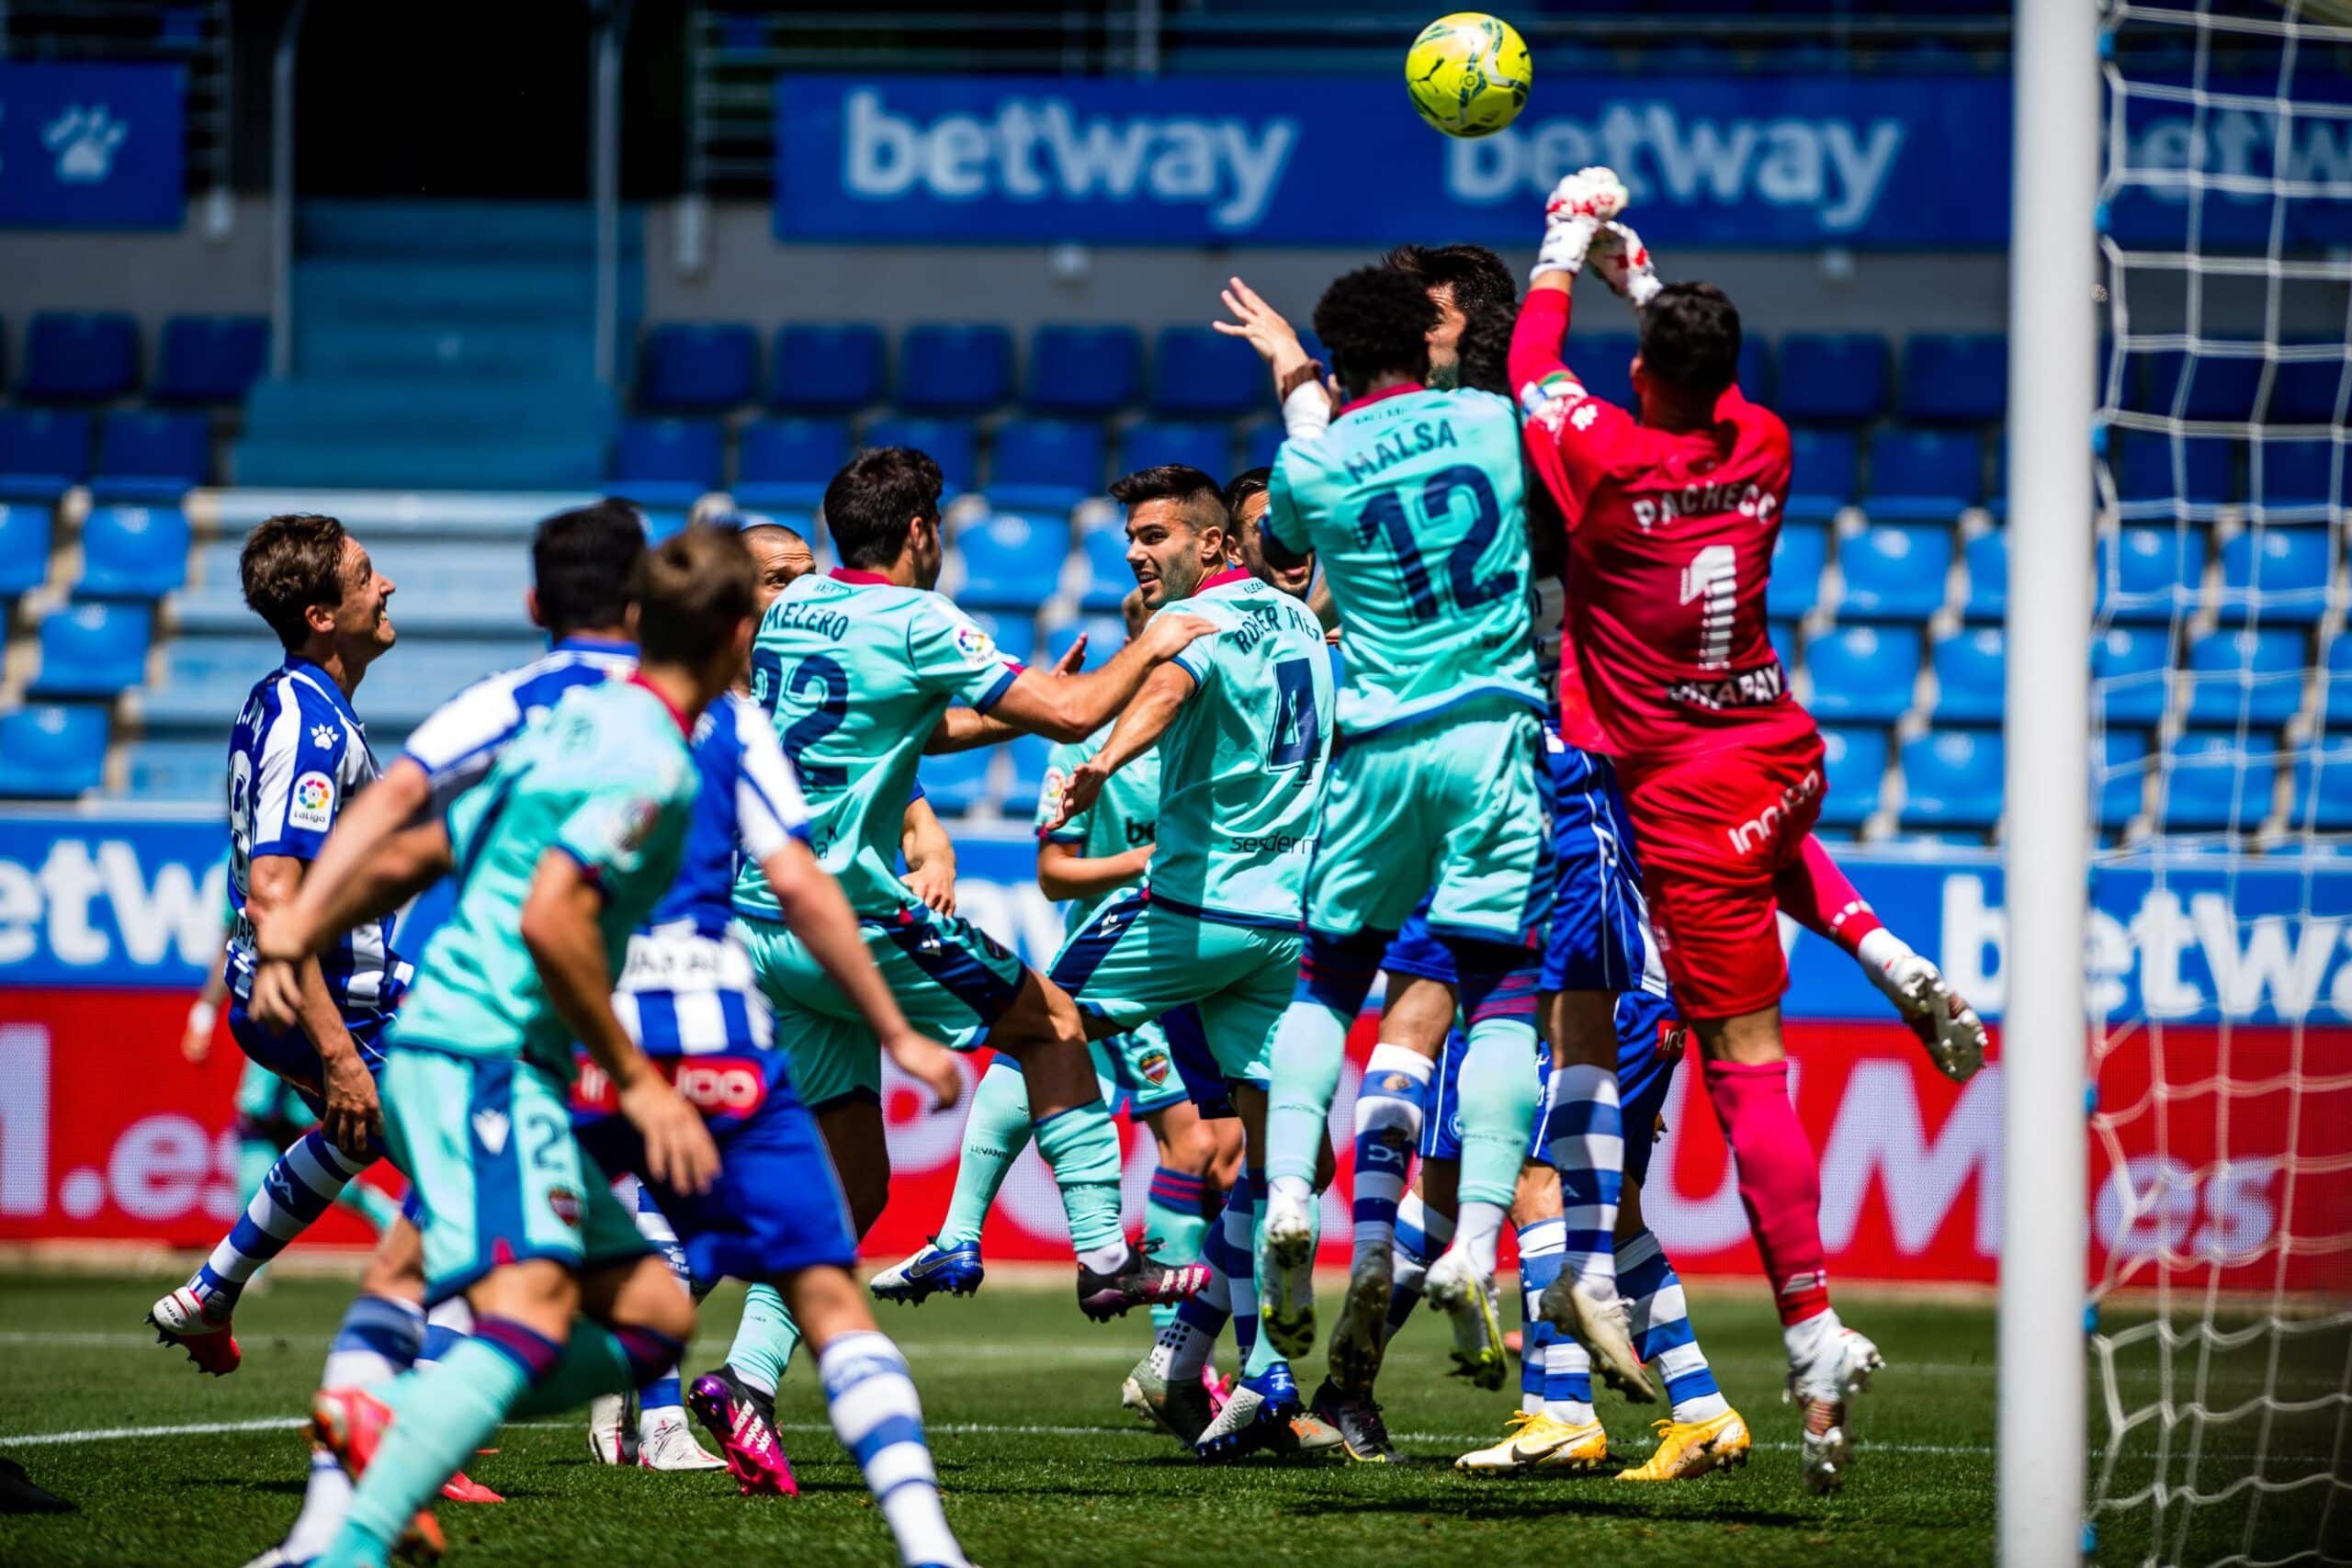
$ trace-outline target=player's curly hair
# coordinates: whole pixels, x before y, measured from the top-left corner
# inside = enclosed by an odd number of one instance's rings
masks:
[[[1645,370],[1692,400],[1712,400],[1732,385],[1736,378],[1742,338],[1740,315],[1722,289],[1710,282],[1691,281],[1666,285],[1640,314],[1639,352]]]
[[[314,605],[340,606],[348,591],[344,564],[345,528],[338,519],[322,514],[290,513],[268,517],[250,533],[242,549],[239,564],[242,592],[248,606],[263,618],[288,651],[298,649],[310,636],[306,612]]]
[[[1425,289],[1447,288],[1454,307],[1474,317],[1483,307],[1513,307],[1517,298],[1516,277],[1496,252],[1480,245],[1459,243],[1441,246],[1399,245],[1386,253],[1381,265],[1416,278]]]
[[[1383,374],[1399,374],[1425,380],[1429,371],[1428,334],[1437,322],[1439,312],[1421,284],[1405,272],[1376,265],[1344,274],[1326,289],[1314,312],[1313,328],[1329,354],[1342,387],[1359,393]]]

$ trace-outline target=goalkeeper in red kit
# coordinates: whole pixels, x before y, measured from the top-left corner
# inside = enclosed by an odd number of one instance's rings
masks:
[[[1658,284],[1637,236],[1615,220],[1626,193],[1611,171],[1590,168],[1563,180],[1548,205],[1544,243],[1512,340],[1510,365],[1532,463],[1563,511],[1568,534],[1566,654],[1581,667],[1589,711],[1565,715],[1564,739],[1615,759],[1643,857],[1645,886],[1661,953],[1684,1019],[1703,1051],[1705,1089],[1736,1163],[1737,1185],[1784,1324],[1791,1393],[1804,1414],[1804,1473],[1817,1492],[1837,1489],[1851,1461],[1849,1400],[1883,1363],[1875,1346],[1840,1323],[1830,1303],[1819,1225],[1819,1163],[1792,1109],[1779,1004],[1787,978],[1774,883],[1797,868],[1824,797],[1824,748],[1814,719],[1795,699],[1766,629],[1766,583],[1792,470],[1789,431],[1776,415],[1747,400],[1735,384],[1741,338],[1739,315],[1720,288],[1705,283]],[[1637,413],[1589,396],[1561,357],[1573,284],[1587,262],[1639,314],[1640,352],[1632,367]]]

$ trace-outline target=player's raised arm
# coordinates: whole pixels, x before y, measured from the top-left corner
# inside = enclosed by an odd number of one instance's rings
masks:
[[[1080,813],[1091,807],[1111,774],[1156,745],[1199,685],[1195,676],[1182,664],[1170,663],[1154,670],[1122,714],[1101,750],[1073,771],[1065,784],[1061,814],[1049,825],[1048,831],[1060,829]]]
[[[1199,637],[1216,633],[1216,625],[1203,617],[1181,613],[1156,617],[1144,631],[1098,671],[1057,679],[1033,670],[1022,671],[990,706],[990,714],[1027,731],[1058,740],[1081,741],[1134,700],[1148,676]]]

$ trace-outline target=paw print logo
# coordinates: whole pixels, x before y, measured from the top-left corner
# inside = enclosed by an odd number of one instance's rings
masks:
[[[99,184],[109,178],[115,156],[129,133],[127,126],[111,115],[105,104],[70,107],[42,130],[43,145],[55,156],[57,179],[65,184]]]
[[[311,740],[315,747],[322,750],[332,750],[335,738],[334,728],[327,724],[322,723],[314,726],[311,733]]]

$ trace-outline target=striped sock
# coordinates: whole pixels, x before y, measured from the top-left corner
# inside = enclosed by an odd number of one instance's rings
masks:
[[[419,1366],[435,1363],[444,1359],[455,1346],[473,1332],[474,1318],[469,1304],[463,1296],[453,1296],[427,1309],[423,1342],[415,1359]]]
[[[1363,1075],[1354,1108],[1353,1253],[1357,1262],[1392,1251],[1399,1203],[1423,1125],[1423,1105],[1435,1064],[1408,1047],[1383,1043],[1374,1046]]]
[[[186,1287],[204,1305],[208,1317],[227,1314],[246,1281],[325,1213],[344,1188],[367,1167],[345,1155],[320,1131],[314,1130],[297,1141],[273,1164],[239,1220]]]
[[[1210,1223],[1203,1212],[1209,1183],[1205,1176],[1162,1167],[1156,1167],[1148,1190],[1145,1237],[1156,1243],[1159,1261],[1170,1265],[1197,1261],[1201,1257],[1204,1239]],[[1163,1303],[1150,1308],[1155,1329],[1165,1326],[1174,1316],[1176,1307]]]
[[[889,1339],[876,1330],[863,1330],[837,1337],[819,1354],[818,1364],[834,1431],[857,1461],[892,1530],[903,1562],[960,1567],[967,1562],[945,1519],[922,1424],[919,1398],[903,1358]]]
[[[356,1568],[386,1562],[411,1518],[491,1436],[560,1348],[522,1325],[501,1319],[486,1319],[478,1334],[454,1348],[445,1363],[399,1378],[388,1398],[397,1415],[353,1495],[344,1525],[318,1561],[322,1568]]]
[[[1558,1331],[1540,1316],[1539,1304],[1544,1292],[1558,1276],[1563,1266],[1564,1227],[1561,1220],[1549,1219],[1520,1226],[1517,1231],[1521,1311],[1521,1410],[1539,1412],[1544,1407],[1548,1348],[1559,1338]]]
[[[1394,1278],[1388,1319],[1390,1336],[1406,1322],[1421,1300],[1423,1281],[1429,1268],[1450,1244],[1455,1226],[1454,1218],[1429,1210],[1418,1192],[1407,1192],[1399,1203],[1393,1263]]]
[[[1555,1068],[1550,1080],[1551,1103],[1544,1139],[1559,1175],[1566,1224],[1566,1270],[1602,1301],[1617,1292],[1613,1235],[1622,1188],[1624,1141],[1616,1078],[1613,1070],[1581,1063]]]
[[[1622,1246],[1618,1252],[1622,1289],[1630,1296],[1633,1345],[1645,1362],[1657,1362],[1677,1422],[1702,1422],[1724,1414],[1730,1407],[1721,1392],[1689,1319],[1683,1288],[1657,1237],[1646,1227]]]
[[[1229,1191],[1219,1222],[1205,1234],[1200,1259],[1210,1269],[1210,1280],[1201,1292],[1179,1306],[1174,1320],[1164,1325],[1151,1353],[1153,1368],[1170,1382],[1199,1374],[1218,1335],[1232,1322],[1245,1359],[1256,1337],[1257,1303],[1254,1278],[1254,1231],[1258,1192],[1263,1182],[1263,1171],[1246,1169]]]
[[[425,1315],[420,1305],[380,1294],[360,1294],[350,1303],[332,1340],[320,1383],[326,1389],[364,1388],[390,1381],[414,1363],[425,1331]]]
[[[1594,1421],[1589,1358],[1585,1348],[1569,1336],[1556,1334],[1545,1351],[1544,1415],[1570,1426],[1581,1426]]]

